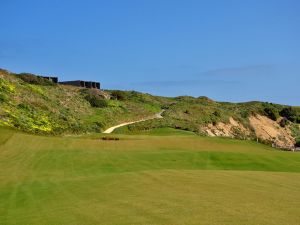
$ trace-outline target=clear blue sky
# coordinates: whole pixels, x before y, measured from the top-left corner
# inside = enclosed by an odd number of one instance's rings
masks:
[[[205,96],[222,101],[240,101],[259,100],[296,105],[300,105],[300,0],[105,0],[0,0],[0,67],[16,72],[29,72],[48,75],[57,75],[62,80],[82,79],[100,81],[104,89],[121,89],[142,91],[158,95],[173,96],[182,95]]]

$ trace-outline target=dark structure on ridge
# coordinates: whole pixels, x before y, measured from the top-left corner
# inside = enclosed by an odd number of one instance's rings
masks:
[[[95,89],[100,89],[100,83],[98,82],[86,81],[80,80],[76,80],[74,81],[70,81],[58,82],[61,84],[66,85],[70,85],[80,87]]]
[[[81,80],[67,81],[59,82],[59,81],[58,77],[50,76],[46,76],[36,75],[28,73],[21,73],[19,74],[18,74],[21,78],[27,82],[32,83],[38,83],[38,80],[37,82],[36,78],[43,79],[47,80],[55,84],[70,85],[84,88],[95,89],[100,89],[100,82],[86,81]]]

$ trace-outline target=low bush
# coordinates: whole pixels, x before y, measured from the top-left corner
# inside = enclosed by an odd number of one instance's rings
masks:
[[[30,110],[30,106],[29,105],[24,103],[20,103],[18,106],[18,108],[29,111]]]
[[[300,139],[296,140],[295,148],[296,147],[300,147]]]
[[[284,128],[288,123],[288,120],[285,118],[284,118],[280,120],[279,125]]]
[[[15,88],[14,84],[9,81],[4,79],[0,77],[0,92],[3,93],[10,94],[15,92]]]
[[[292,109],[292,107],[285,107],[287,108],[283,108],[280,112],[280,115],[283,117],[287,118],[288,120],[292,122],[296,122],[297,118],[297,114],[295,110]]]
[[[264,111],[266,116],[271,119],[275,121],[279,118],[280,115],[279,114],[278,110],[275,108],[265,108]]]
[[[120,100],[121,101],[126,100],[127,96],[125,92],[118,90],[114,90],[116,91],[112,91],[111,94],[111,98],[116,100]]]
[[[215,111],[214,113],[213,111],[213,115],[216,117],[221,117],[221,113],[219,111]]]
[[[103,99],[100,99],[94,96],[87,96],[86,99],[91,105],[92,107],[103,108],[108,107],[108,103],[107,100]]]
[[[0,93],[0,103],[3,103],[8,101],[8,97],[2,93]]]
[[[53,82],[42,77],[37,76],[33,74],[27,73],[21,73],[16,76],[21,79],[25,82],[31,84],[47,86],[51,86],[55,84]]]
[[[101,122],[94,122],[91,126],[91,130],[97,132],[101,132],[101,131],[104,126],[105,125]]]
[[[101,93],[99,90],[93,89],[82,89],[81,93],[83,94],[86,100],[90,103],[92,107],[103,108],[104,108],[109,106],[108,102],[105,98]]]

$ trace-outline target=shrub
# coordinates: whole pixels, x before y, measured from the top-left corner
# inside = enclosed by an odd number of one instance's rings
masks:
[[[285,118],[281,119],[281,121],[279,123],[279,124],[281,127],[285,127],[288,123],[288,120]]]
[[[99,133],[103,130],[102,129],[104,126],[103,122],[94,122],[88,127],[90,131]]]
[[[124,101],[122,100],[126,100],[127,97],[125,92],[123,92],[119,90],[114,90],[116,91],[112,91],[111,94],[112,99]]]
[[[0,78],[0,92],[10,94],[15,92],[15,86],[10,82],[9,81],[2,78]]]
[[[0,103],[3,103],[8,101],[8,100],[7,96],[2,93],[0,93]]]
[[[300,139],[297,139],[296,142],[295,147],[300,147]]]
[[[93,107],[103,108],[108,107],[108,103],[107,100],[103,99],[100,99],[94,96],[87,96],[86,99],[91,105]]]
[[[186,114],[190,114],[190,111],[189,110],[185,110],[184,113]]]
[[[30,110],[30,106],[24,103],[20,103],[18,106],[18,108],[26,110]]]
[[[216,117],[221,117],[221,113],[219,111],[215,111],[214,113],[213,111],[213,115]]]
[[[81,92],[84,96],[86,100],[90,103],[92,107],[104,108],[109,106],[108,103],[108,102],[100,91],[96,89],[82,89]]]
[[[43,90],[40,86],[36,86],[36,85],[29,84],[28,86],[31,91],[40,95],[43,95],[44,97],[45,94]]]
[[[285,107],[287,108],[283,108],[280,112],[280,115],[283,117],[287,118],[288,120],[292,122],[296,122],[297,118],[296,112],[291,108],[293,107]]]
[[[54,83],[53,82],[41,77],[37,76],[33,74],[27,73],[22,73],[18,74],[19,75],[17,76],[25,82],[31,84],[39,85],[50,86],[54,85]]]
[[[264,111],[266,116],[271,119],[275,121],[279,118],[279,113],[277,109],[273,108],[265,108]]]

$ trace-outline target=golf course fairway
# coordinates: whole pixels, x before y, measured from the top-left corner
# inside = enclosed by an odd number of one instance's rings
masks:
[[[109,141],[102,140],[103,134],[78,137],[51,137],[31,135],[0,128],[0,225],[91,225],[95,224],[108,225],[151,225],[246,224],[300,224],[300,153],[280,151],[251,141],[244,141],[222,138],[199,137],[190,133],[168,129],[141,135],[113,135],[121,140]]]

